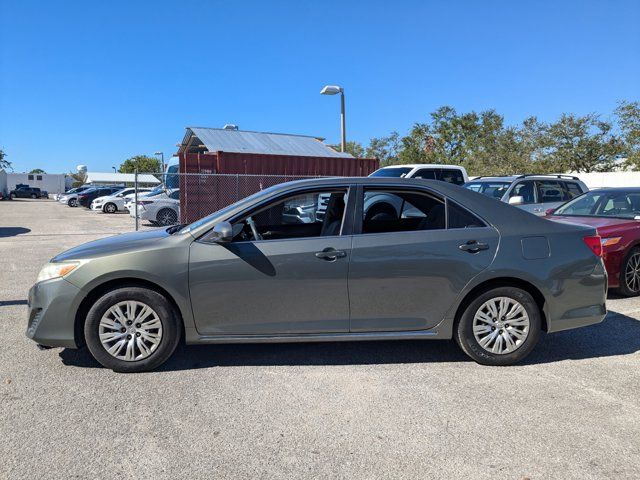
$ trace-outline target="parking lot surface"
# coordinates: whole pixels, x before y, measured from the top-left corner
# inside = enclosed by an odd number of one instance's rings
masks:
[[[182,347],[158,372],[124,375],[101,368],[85,351],[55,349],[40,351],[25,337],[27,293],[42,265],[60,251],[87,241],[132,230],[134,221],[127,215],[106,215],[59,205],[54,202],[26,200],[0,203],[0,478],[451,478],[562,479],[639,478],[640,462],[640,299],[609,299],[609,315],[601,325],[545,336],[523,365],[499,368],[479,366],[464,356],[452,342],[386,342],[205,346]]]

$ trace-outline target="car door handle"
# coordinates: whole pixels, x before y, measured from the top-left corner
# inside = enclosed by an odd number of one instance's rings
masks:
[[[316,252],[315,255],[317,258],[322,259],[329,261],[337,260],[335,259],[339,258],[343,258],[347,255],[345,251],[337,250],[330,248],[326,248],[320,252]]]
[[[471,240],[464,244],[459,245],[459,249],[466,252],[471,253],[476,253],[480,251],[489,249],[489,245],[484,243],[480,243],[474,240]]]

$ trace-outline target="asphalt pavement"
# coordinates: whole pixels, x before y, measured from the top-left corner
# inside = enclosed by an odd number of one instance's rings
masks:
[[[524,364],[511,367],[483,367],[466,358],[452,341],[431,341],[250,345],[183,346],[158,372],[124,375],[102,368],[84,351],[56,349],[40,351],[25,337],[27,292],[42,265],[60,251],[93,239],[133,230],[133,221],[127,214],[106,215],[59,205],[50,200],[0,201],[0,478],[232,478],[336,478],[613,479],[640,478],[640,299],[609,298],[609,315],[601,325],[545,336]]]

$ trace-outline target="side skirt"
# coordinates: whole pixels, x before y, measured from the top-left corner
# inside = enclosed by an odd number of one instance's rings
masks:
[[[378,332],[356,333],[312,334],[286,335],[226,335],[206,336],[200,335],[193,338],[187,338],[186,344],[221,344],[244,343],[285,343],[318,342],[357,341],[402,340],[450,339],[452,337],[443,335],[436,331],[405,331],[401,332]]]

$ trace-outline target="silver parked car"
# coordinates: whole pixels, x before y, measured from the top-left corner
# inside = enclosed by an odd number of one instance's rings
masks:
[[[71,348],[85,346],[100,363],[117,371],[132,372],[154,369],[169,358],[182,337],[188,344],[413,339],[455,339],[466,354],[483,365],[508,365],[524,359],[535,346],[541,331],[554,332],[598,323],[605,317],[606,274],[601,257],[601,243],[593,228],[548,221],[461,187],[440,181],[388,178],[335,178],[298,181],[270,187],[192,224],[120,235],[91,242],[61,253],[44,266],[29,294],[28,336],[41,345]],[[380,208],[380,202],[367,202],[373,198],[398,198],[402,208]],[[320,216],[309,210],[325,203],[319,199],[328,199]],[[309,221],[300,222],[300,211]]]
[[[588,187],[575,176],[557,174],[559,175],[528,175],[493,177],[477,177],[463,185],[467,188],[518,207],[540,216],[544,215],[547,210],[556,208],[568,201],[588,191]]]

